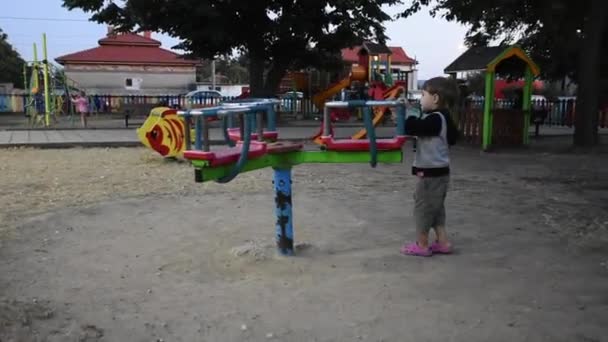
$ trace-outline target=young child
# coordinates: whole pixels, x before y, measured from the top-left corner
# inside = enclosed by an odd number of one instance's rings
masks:
[[[75,96],[77,97],[72,98],[72,102],[76,105],[76,109],[80,114],[82,127],[85,128],[87,127],[87,119],[89,108],[89,103],[84,92],[80,92],[80,93]]]
[[[455,105],[458,95],[458,89],[453,81],[440,77],[429,79],[423,86],[421,102],[422,113],[420,117],[410,116],[405,123],[406,134],[417,137],[417,145],[413,167],[413,173],[417,178],[417,182],[414,197],[415,204],[414,213],[417,236],[416,241],[405,245],[401,248],[401,253],[406,255],[425,256],[430,256],[434,253],[443,254],[448,254],[452,252],[452,246],[448,239],[445,226],[446,218],[444,203],[448,189],[450,173],[449,146],[454,144],[458,136],[458,132],[448,110]],[[432,244],[429,243],[429,232],[432,228],[435,232],[436,238]]]

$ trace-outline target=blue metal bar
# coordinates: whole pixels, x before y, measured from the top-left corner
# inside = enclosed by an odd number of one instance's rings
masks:
[[[375,130],[372,120],[372,112],[371,107],[365,107],[363,111],[364,111],[364,121],[366,130],[370,143],[370,164],[374,169],[377,164],[377,155],[378,153],[377,148],[377,144]]]
[[[256,132],[258,127],[257,117],[257,113],[255,112],[251,113],[246,113],[246,115],[253,115],[254,119],[253,121],[252,119],[252,132]]]
[[[249,98],[245,99],[241,99],[228,101],[224,102],[224,104],[240,104],[249,106],[250,105],[258,105],[275,104],[279,104],[280,100],[275,99],[261,98]]]
[[[212,107],[202,108],[186,111],[177,111],[178,115],[182,116],[186,115],[195,116],[200,116],[213,117],[217,116],[217,112],[223,109],[222,107],[219,107],[215,106],[217,107]]]
[[[184,129],[185,149],[190,151],[191,147],[191,123],[190,125],[191,116],[187,115],[185,115],[183,119],[184,119]]]
[[[292,216],[291,175],[291,168],[274,168],[273,186],[275,193],[276,235],[276,242],[279,253],[289,256],[294,255],[294,245],[293,222]]]
[[[325,136],[329,136],[331,133],[331,124],[330,111],[328,106],[323,107],[323,122],[322,135]]]
[[[227,176],[220,178],[215,182],[223,184],[230,182],[238,175],[245,165],[247,161],[250,147],[251,139],[251,133],[252,121],[254,117],[250,115],[244,115],[244,136],[241,137],[243,141],[241,149],[241,153],[237,162],[231,169]]]
[[[267,116],[267,126],[269,131],[276,131],[276,117],[275,106],[276,105],[273,104],[269,105],[267,111],[266,110]]]
[[[221,109],[219,111],[219,115],[228,115],[233,112],[246,112],[253,111],[266,112],[270,106],[269,104],[261,103],[257,103],[255,104],[223,104]]]
[[[396,131],[397,129],[397,135],[401,136],[405,135],[405,123],[406,111],[405,106],[397,106],[396,108],[397,126]]]
[[[195,149],[200,151],[201,149],[202,151],[202,121],[205,119],[201,116],[196,116],[195,119]]]
[[[333,108],[356,108],[372,106],[374,107],[381,106],[393,107],[406,105],[403,100],[388,100],[384,101],[362,100],[352,100],[350,101],[331,101],[326,103],[324,107]]]
[[[224,116],[222,119],[222,126],[221,128],[224,138],[225,141],[228,146],[233,147],[235,146],[235,144],[230,138],[228,133],[229,123],[233,117],[234,116]]]
[[[202,132],[202,149],[205,153],[210,151],[210,143],[209,128],[209,124],[206,118],[202,117],[199,117],[201,123],[200,128]]]
[[[258,137],[257,141],[264,141],[264,130],[263,121],[264,113],[262,112],[257,112],[255,118],[255,124],[256,122],[255,129],[256,130]]]

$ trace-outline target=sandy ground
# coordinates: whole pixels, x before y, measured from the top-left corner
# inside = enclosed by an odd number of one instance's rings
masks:
[[[228,185],[193,183],[193,173],[188,164],[164,161],[144,149],[0,150],[0,341],[462,341],[608,341],[608,154],[509,152],[488,155],[464,148],[454,149],[454,172],[448,201],[450,229],[458,254],[427,259],[399,256],[400,243],[413,237],[411,193],[415,182],[407,173],[408,164],[381,166],[374,170],[365,165],[304,165],[294,171],[295,238],[299,246],[297,257],[285,258],[275,255],[271,171],[265,170],[244,174]]]

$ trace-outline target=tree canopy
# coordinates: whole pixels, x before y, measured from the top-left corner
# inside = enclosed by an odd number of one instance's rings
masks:
[[[21,87],[23,84],[23,66],[25,62],[18,53],[8,41],[8,37],[0,28],[0,83],[12,83],[17,87]]]
[[[92,14],[91,20],[112,25],[121,31],[142,30],[152,30],[166,33],[181,40],[179,47],[200,58],[212,58],[231,53],[237,50],[247,54],[249,58],[250,85],[254,96],[272,95],[288,68],[305,64],[318,65],[335,60],[341,48],[353,46],[367,40],[373,40],[383,43],[386,38],[383,23],[391,18],[381,6],[399,4],[400,0],[308,0],[304,1],[284,0],[173,0],[126,0],[120,5],[114,1],[94,0],[63,0],[64,6],[70,9],[78,8]]]
[[[586,0],[573,1],[567,0],[473,0],[469,1],[453,0],[413,0],[402,16],[407,17],[428,5],[432,15],[440,14],[447,19],[463,23],[469,27],[466,39],[469,46],[482,46],[491,43],[520,44],[541,67],[543,77],[549,79],[558,79],[568,76],[576,80],[578,85],[575,142],[579,145],[593,145],[598,142],[597,123],[597,114],[600,101],[608,99],[601,99],[600,95],[601,79],[608,79],[608,59],[600,58],[604,53],[608,53],[608,1]]]

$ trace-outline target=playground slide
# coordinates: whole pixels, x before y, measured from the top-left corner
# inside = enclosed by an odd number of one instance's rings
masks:
[[[313,102],[318,109],[322,110],[327,99],[333,96],[339,92],[346,87],[350,86],[351,80],[349,76],[334,84],[324,91],[315,95],[313,98]]]
[[[384,100],[393,100],[397,98],[403,89],[403,84],[396,84],[390,88],[385,91],[384,96]],[[373,124],[375,128],[383,119],[387,109],[387,107],[378,107],[374,109]],[[366,137],[367,133],[366,129],[362,129],[350,137],[353,139],[362,139]]]

